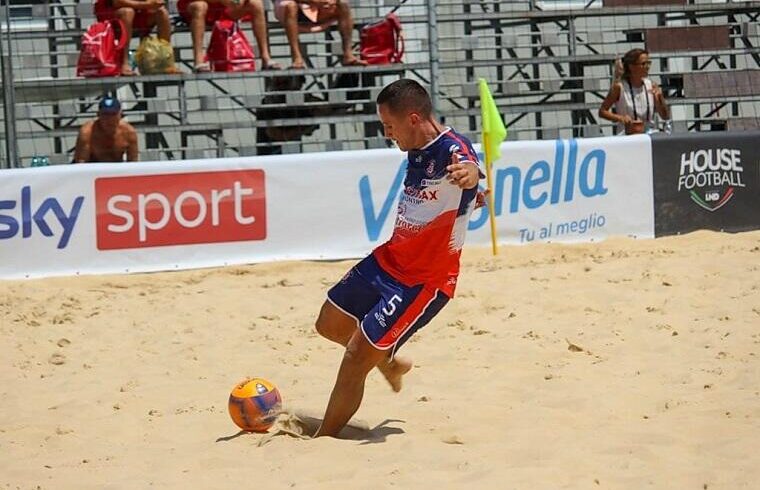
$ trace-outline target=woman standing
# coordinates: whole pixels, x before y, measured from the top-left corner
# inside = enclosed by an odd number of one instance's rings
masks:
[[[601,118],[617,123],[617,134],[639,134],[654,129],[654,113],[658,113],[663,119],[669,119],[669,109],[660,87],[649,79],[648,75],[651,64],[647,50],[637,48],[629,51],[622,57],[622,75],[615,80],[598,113]],[[614,104],[615,108],[614,114],[610,109]]]

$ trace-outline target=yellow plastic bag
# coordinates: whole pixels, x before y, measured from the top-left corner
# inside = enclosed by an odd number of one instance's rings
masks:
[[[135,57],[140,74],[144,75],[177,73],[177,69],[175,65],[174,52],[173,48],[169,42],[158,38],[154,36],[150,36],[142,39],[136,52]]]

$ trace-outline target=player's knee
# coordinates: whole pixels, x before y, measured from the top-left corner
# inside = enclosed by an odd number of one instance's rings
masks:
[[[347,370],[351,374],[353,379],[361,379],[371,371],[377,363],[361,352],[353,343],[349,343],[344,353],[342,368]]]
[[[357,376],[362,377],[366,376],[387,354],[383,351],[379,350],[372,346],[362,337],[354,337],[347,345],[344,355],[343,364],[347,370]]]
[[[322,318],[321,314],[320,316],[315,323],[315,329],[317,333],[323,337],[327,337],[327,328],[328,328],[326,323]]]
[[[322,307],[315,323],[315,329],[319,335],[328,338],[329,330],[329,324],[327,310],[327,302]]]

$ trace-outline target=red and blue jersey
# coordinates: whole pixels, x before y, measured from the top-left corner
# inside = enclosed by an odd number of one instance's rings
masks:
[[[446,167],[451,163],[453,153],[457,154],[461,163],[468,162],[479,166],[479,161],[470,141],[450,128],[446,129],[422,149],[408,151],[408,166],[393,233],[390,240],[376,248],[373,253],[380,266],[393,277],[406,286],[424,284],[439,289],[449,297],[453,296],[459,271],[459,261],[471,212],[474,208],[477,188],[464,190],[448,181]]]

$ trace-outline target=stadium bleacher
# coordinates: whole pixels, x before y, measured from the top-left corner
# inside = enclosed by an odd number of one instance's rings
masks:
[[[140,152],[142,160],[156,160],[255,155],[275,149],[285,153],[385,147],[386,143],[375,117],[374,98],[384,84],[402,75],[418,79],[431,88],[438,115],[464,133],[476,138],[479,127],[478,77],[487,79],[514,140],[609,135],[613,127],[595,115],[612,81],[613,60],[635,46],[651,50],[652,78],[663,85],[677,130],[739,130],[756,126],[760,110],[760,27],[760,1],[718,3],[705,0],[554,0],[493,1],[477,0],[374,0],[352,3],[356,25],[354,40],[358,43],[358,29],[395,9],[405,28],[406,52],[403,64],[365,67],[340,66],[340,40],[336,29],[300,36],[309,67],[299,73],[307,78],[300,91],[265,91],[267,79],[297,72],[191,73],[192,47],[187,26],[178,21],[171,41],[184,74],[87,79],[74,76],[81,34],[94,20],[91,1],[66,0],[52,1],[12,0],[3,16],[4,105],[14,110],[4,112],[3,127],[11,123],[18,153],[12,165],[8,158],[5,130],[2,135],[2,167],[29,166],[33,157],[45,155],[51,163],[69,163],[80,124],[96,115],[98,97],[110,92],[122,99],[125,115],[140,133]],[[299,124],[316,126],[316,130],[298,140],[274,143],[256,139],[257,129],[292,124],[300,109]],[[283,30],[274,19],[271,2],[266,4],[273,57],[287,66],[290,54]],[[279,108],[291,111],[289,118],[270,117]],[[281,103],[264,103],[267,95],[284,96]],[[243,26],[247,37],[252,40],[250,25]],[[175,1],[168,3],[177,20]],[[257,117],[265,108],[268,118]]]

